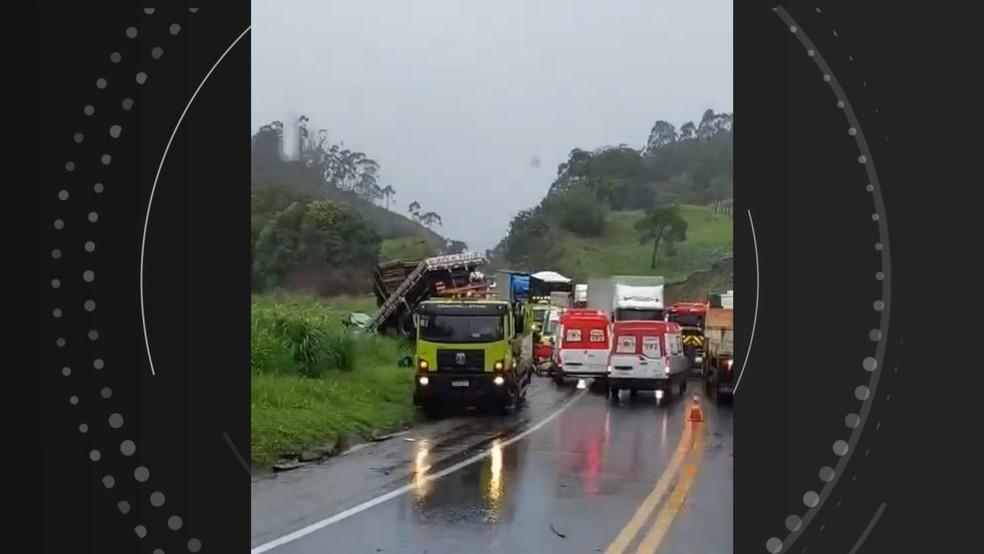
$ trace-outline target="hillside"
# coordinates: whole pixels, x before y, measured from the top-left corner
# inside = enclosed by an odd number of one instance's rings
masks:
[[[561,254],[556,262],[557,271],[581,281],[593,277],[616,274],[662,275],[670,282],[683,280],[695,272],[711,268],[718,261],[733,256],[733,234],[731,217],[714,213],[710,207],[682,205],[681,214],[688,224],[687,240],[677,245],[675,255],[659,254],[655,270],[650,268],[652,244],[648,242],[640,244],[634,225],[644,216],[641,211],[610,212],[607,217],[603,234],[597,237],[584,237],[565,231],[558,233],[558,250]]]
[[[252,187],[278,187],[292,190],[312,198],[333,200],[346,204],[371,223],[372,227],[384,241],[406,238],[421,239],[436,251],[440,251],[444,246],[445,240],[441,235],[402,215],[372,203],[351,192],[323,186],[317,172],[299,162],[276,162],[252,163],[251,175]]]
[[[695,278],[690,287],[714,286],[730,277],[713,273],[722,267],[714,265],[733,256],[732,202],[733,194],[733,114],[705,111],[698,125],[687,121],[679,129],[663,120],[655,121],[643,148],[637,149],[624,145],[605,147],[590,151],[574,148],[566,161],[558,167],[557,176],[543,200],[534,207],[520,212],[512,219],[508,233],[492,253],[495,267],[521,270],[554,269],[581,281],[591,277],[619,274],[661,274],[669,283],[686,281],[693,274],[706,271],[712,274]]]
[[[686,280],[668,283],[665,289],[665,301],[669,304],[680,302],[705,300],[708,291],[722,291],[734,289],[734,258],[728,258],[714,264],[711,268],[693,273]]]

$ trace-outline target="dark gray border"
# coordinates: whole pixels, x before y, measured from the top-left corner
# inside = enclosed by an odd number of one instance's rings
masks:
[[[791,532],[781,541],[782,545],[778,552],[787,552],[806,529],[832,493],[851,459],[865,427],[876,392],[888,342],[890,313],[891,283],[890,247],[885,208],[875,164],[857,116],[837,78],[826,61],[805,32],[781,5],[772,9],[779,18],[796,37],[806,50],[814,52],[811,56],[824,76],[829,76],[828,82],[838,101],[843,103],[842,108],[849,124],[857,131],[855,136],[860,154],[866,157],[864,164],[868,179],[873,188],[872,193],[876,212],[879,216],[878,227],[881,244],[882,295],[880,299],[885,303],[880,315],[879,329],[883,335],[876,347],[876,368],[871,374],[868,385],[871,393],[862,405],[860,413],[860,424],[852,431],[848,441],[849,448],[846,454],[840,458],[835,468],[834,478],[821,488],[818,505],[807,510],[799,530]]]

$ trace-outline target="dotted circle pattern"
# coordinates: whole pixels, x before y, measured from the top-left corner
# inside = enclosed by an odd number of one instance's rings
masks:
[[[151,471],[146,466],[140,465],[133,470],[133,478],[141,484],[150,481]],[[120,453],[128,458],[136,453],[136,442],[127,438],[119,443]],[[150,505],[159,508],[165,504],[165,494],[157,489],[149,495]],[[124,416],[115,412],[108,417],[107,422],[112,429],[121,429],[124,424]],[[177,531],[185,525],[181,516],[174,514],[166,521],[170,529]],[[116,484],[116,477],[107,474],[100,479],[105,490],[113,490]],[[191,538],[185,543],[189,552],[199,552],[202,547],[201,539]],[[114,123],[107,128],[112,139],[119,139],[123,130],[122,124]],[[91,463],[98,463],[104,458],[101,450],[94,448],[87,453]],[[119,500],[116,505],[121,514],[128,515],[132,509],[128,500]],[[110,83],[106,77],[98,76],[93,85],[100,90],[108,90]],[[138,86],[147,83],[149,76],[146,71],[139,71],[133,75]],[[96,311],[96,299],[86,298],[82,304],[84,310],[91,313]],[[141,540],[148,535],[146,524],[137,524],[132,529]],[[127,39],[134,39],[140,34],[137,25],[125,28],[124,34]],[[123,54],[117,50],[108,54],[109,63],[120,64],[123,60]],[[99,155],[99,163],[103,166],[110,166],[113,160],[112,153],[106,152]],[[150,52],[151,59],[158,60],[164,55],[164,48],[155,45]],[[120,108],[124,111],[131,111],[134,106],[134,99],[127,97],[121,101]],[[85,269],[82,274],[83,281],[90,284],[96,279],[93,269]],[[83,107],[82,112],[88,119],[96,115],[96,106],[88,104]],[[63,162],[66,172],[73,173],[79,167],[75,159]],[[102,387],[99,394],[103,400],[110,400],[114,394],[110,387]],[[82,246],[86,253],[93,253],[97,245],[91,240],[85,240]],[[82,144],[85,140],[85,133],[77,131],[71,137],[74,144]],[[100,219],[99,213],[94,210],[88,212],[87,219],[91,224],[97,224]],[[168,26],[170,36],[177,36],[181,31],[181,25],[173,23]],[[58,200],[64,202],[71,196],[70,190],[61,189],[57,195]],[[100,357],[92,360],[92,367],[96,370],[102,370],[106,365]],[[54,229],[61,231],[67,226],[63,218],[53,220]],[[99,330],[94,328],[87,331],[89,341],[96,341],[99,337]],[[61,248],[53,248],[50,252],[52,259],[59,260],[63,257]],[[92,190],[97,194],[104,192],[104,183],[96,182]],[[61,289],[61,278],[56,277],[51,280],[52,289]],[[76,395],[71,395],[68,400],[72,406],[78,405],[81,399]],[[71,367],[65,366],[60,370],[63,376],[68,377],[72,375]],[[78,427],[80,433],[88,433],[89,425],[83,421]],[[65,347],[67,340],[63,337],[58,337],[56,343],[59,348]],[[60,308],[53,308],[52,315],[59,319],[64,311]],[[155,13],[155,8],[144,8],[144,14],[151,15]],[[156,548],[154,554],[164,554],[164,549]],[[189,8],[190,13],[197,13],[199,8]]]
[[[855,139],[861,152],[856,159],[858,163],[865,166],[870,182],[866,184],[866,190],[874,194],[875,211],[871,215],[871,220],[876,223],[882,240],[875,245],[875,250],[880,253],[881,263],[886,270],[890,267],[887,251],[887,227],[884,221],[884,208],[880,193],[877,188],[878,178],[873,166],[870,162],[868,149],[856,117],[851,109],[845,102],[845,95],[826,63],[806,36],[782,7],[777,7],[773,10],[789,27],[823,75],[823,81],[829,85],[837,98],[836,106],[845,111],[850,123],[847,133]],[[837,465],[841,470],[848,463],[852,443],[857,443],[866,416],[871,407],[869,400],[872,392],[877,387],[879,360],[884,358],[885,342],[882,337],[887,334],[888,318],[886,300],[890,291],[884,270],[876,273],[876,280],[882,282],[883,297],[873,301],[872,307],[880,316],[879,328],[869,330],[869,337],[875,344],[876,351],[874,356],[866,357],[861,363],[863,370],[870,374],[868,384],[856,386],[854,393],[855,398],[862,402],[861,415],[850,413],[845,418],[845,425],[852,430],[848,441],[837,439],[833,445],[833,454],[840,458]],[[775,537],[767,538],[765,545],[768,552],[775,554],[790,546],[809,523],[824,499],[836,484],[839,471],[827,465],[819,470],[819,478],[825,484],[820,493],[809,491],[804,494],[803,501],[808,510],[805,520],[793,513],[786,518],[785,527],[790,533],[785,540]]]

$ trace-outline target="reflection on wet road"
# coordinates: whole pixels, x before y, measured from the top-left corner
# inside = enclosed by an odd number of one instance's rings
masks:
[[[416,428],[410,435],[375,444],[323,464],[253,483],[253,552],[297,553],[426,552],[430,554],[463,552],[532,553],[700,552],[708,554],[732,552],[732,421],[730,409],[702,400],[703,423],[688,422],[690,399],[666,401],[642,394],[633,399],[624,394],[617,403],[571,386],[559,389],[547,380],[537,380],[526,408],[514,416],[464,415]]]

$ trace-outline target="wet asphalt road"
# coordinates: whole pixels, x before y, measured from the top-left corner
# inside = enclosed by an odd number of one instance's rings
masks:
[[[255,481],[252,488],[252,549],[280,554],[341,553],[582,553],[648,552],[716,554],[732,552],[732,492],[733,420],[730,406],[718,406],[706,399],[698,381],[691,381],[685,400],[657,401],[650,392],[631,399],[625,391],[617,404],[600,394],[570,386],[558,388],[546,378],[536,378],[524,409],[513,415],[463,414],[417,427],[405,435],[365,446],[326,462]],[[691,396],[697,393],[705,422],[698,424],[688,422]],[[320,527],[273,548],[271,542],[314,524]]]

